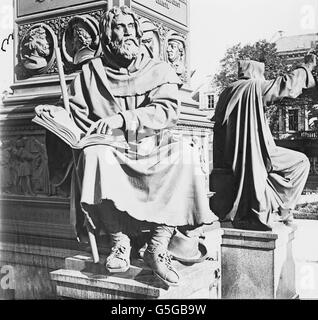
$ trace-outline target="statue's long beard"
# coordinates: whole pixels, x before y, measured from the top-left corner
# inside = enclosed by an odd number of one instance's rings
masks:
[[[37,48],[39,56],[44,57],[45,57],[49,56],[50,52],[49,49],[46,49],[42,47],[38,47],[38,50]]]
[[[135,39],[130,39],[129,42],[124,42],[128,39],[124,39],[119,41],[117,40],[111,41],[109,45],[111,52],[123,63],[128,64],[132,62],[137,56],[139,52],[139,45]]]

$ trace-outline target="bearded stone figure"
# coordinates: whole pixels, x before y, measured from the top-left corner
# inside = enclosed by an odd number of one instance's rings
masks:
[[[46,58],[50,55],[50,47],[46,37],[46,32],[43,27],[39,26],[31,30],[27,36],[25,42],[23,43],[22,54],[22,61],[24,68],[30,71],[39,73],[47,66],[47,62]]]
[[[171,129],[176,125],[180,112],[179,108],[178,91],[181,81],[171,66],[166,62],[152,59],[142,42],[142,32],[137,17],[127,6],[112,8],[103,15],[100,22],[101,42],[103,53],[101,57],[94,58],[82,66],[82,71],[75,79],[69,89],[70,108],[74,121],[88,135],[94,133],[109,135],[123,135],[130,146],[127,150],[104,145],[88,146],[79,153],[77,160],[77,171],[82,190],[77,189],[74,182],[72,198],[74,205],[72,212],[78,237],[83,234],[83,211],[87,212],[111,236],[111,252],[106,258],[105,268],[110,273],[127,271],[130,267],[131,238],[140,232],[145,223],[151,232],[143,258],[145,262],[153,271],[154,275],[167,285],[174,286],[179,284],[179,274],[172,264],[168,252],[168,245],[176,227],[187,226],[193,228],[218,221],[217,217],[210,211],[205,184],[205,175],[201,168],[199,148],[196,144],[173,135]],[[36,112],[40,113],[51,106],[44,105],[36,107]]]

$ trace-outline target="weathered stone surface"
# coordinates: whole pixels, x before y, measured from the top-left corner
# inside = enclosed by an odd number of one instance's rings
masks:
[[[222,298],[239,299],[257,299],[292,298],[296,296],[295,281],[295,264],[292,252],[292,244],[294,237],[295,226],[288,226],[278,223],[271,232],[250,231],[224,228],[222,247]]]
[[[0,299],[4,299],[8,300],[15,299],[57,299],[56,288],[50,280],[50,272],[57,268],[61,268],[64,264],[64,258],[72,254],[79,254],[80,251],[58,248],[41,246],[37,245],[7,243],[1,242],[0,245],[0,266],[10,266],[13,271],[12,277],[13,285],[13,289],[0,290]]]

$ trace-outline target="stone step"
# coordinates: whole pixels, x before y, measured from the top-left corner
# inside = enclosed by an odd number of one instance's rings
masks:
[[[167,286],[154,276],[151,270],[145,266],[142,260],[133,260],[130,269],[126,272],[113,274],[111,275],[106,273],[103,263],[95,264],[90,256],[77,255],[66,259],[66,269],[61,269],[51,272],[51,278],[56,284],[57,291],[59,296],[80,299],[153,299],[183,299],[196,297],[197,298],[218,298],[212,289],[218,285],[220,270],[220,265],[218,261],[206,261],[188,266],[173,260],[173,265],[178,271],[180,275],[180,286],[167,288]]]
[[[205,232],[205,243],[208,251],[208,255],[207,259],[200,263],[188,264],[173,260],[172,263],[177,270],[180,276],[180,284],[176,287],[168,287],[161,281],[153,275],[152,270],[145,265],[142,259],[132,259],[130,268],[127,272],[121,273],[107,274],[105,267],[104,268],[105,255],[101,256],[100,263],[95,264],[90,255],[86,254],[76,255],[65,259],[65,268],[53,271],[49,274],[56,285],[57,294],[61,297],[65,298],[84,299],[200,299],[215,299],[220,298],[220,281],[221,269],[220,252],[223,230],[219,228]]]

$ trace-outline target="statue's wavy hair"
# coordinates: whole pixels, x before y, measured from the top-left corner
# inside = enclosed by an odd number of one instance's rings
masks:
[[[86,28],[81,27],[78,25],[74,25],[73,30],[73,36],[77,35],[79,40],[84,47],[90,47],[93,41],[91,36],[87,30],[84,29]]]
[[[100,20],[100,28],[102,46],[103,45],[107,46],[111,41],[112,33],[112,27],[113,19],[122,14],[131,15],[133,18],[136,31],[136,38],[141,39],[143,33],[140,24],[139,20],[134,12],[127,6],[123,6],[119,7],[115,6],[114,7],[103,14]]]
[[[40,26],[33,29],[30,32],[26,39],[26,42],[24,43],[24,47],[29,51],[37,50],[40,55],[44,57],[48,55],[45,52],[42,48],[43,44],[39,44],[38,41],[39,40],[46,40],[47,42],[46,33],[46,32],[44,28]]]

